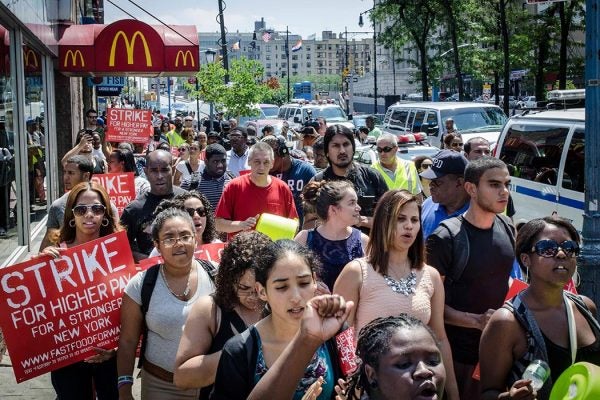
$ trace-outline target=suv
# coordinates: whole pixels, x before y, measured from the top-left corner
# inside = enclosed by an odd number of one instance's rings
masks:
[[[337,124],[345,126],[351,129],[355,128],[353,123],[349,121],[352,117],[349,118],[341,107],[336,104],[319,104],[310,103],[306,104],[288,104],[281,107],[278,117],[288,120],[291,124],[293,123],[301,125],[312,118],[325,117],[328,126]]]
[[[498,106],[479,103],[465,102],[418,102],[414,103],[399,103],[389,107],[384,118],[383,129],[388,132],[398,135],[417,132],[423,132],[427,134],[427,141],[430,145],[442,148],[442,137],[446,133],[444,121],[448,118],[452,118],[456,128],[466,142],[469,138],[479,136],[483,137],[489,141],[492,147],[497,142],[500,131],[506,120],[505,114]]]
[[[501,133],[495,155],[507,164],[511,175],[511,192],[515,205],[516,213],[513,218],[517,227],[531,219],[552,215],[557,215],[570,219],[576,228],[581,232],[583,223],[584,194],[585,109],[571,109],[562,111],[553,110],[529,113],[510,118]]]

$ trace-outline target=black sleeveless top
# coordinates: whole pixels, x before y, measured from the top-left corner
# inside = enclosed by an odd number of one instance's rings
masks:
[[[216,352],[221,351],[227,341],[231,338],[245,331],[247,327],[245,323],[237,313],[235,310],[225,311],[221,308],[221,319],[219,329],[214,337],[210,348],[207,354],[212,354]],[[199,399],[202,400],[209,400],[213,385],[201,388]]]
[[[571,366],[571,352],[569,348],[565,348],[558,345],[549,340],[542,331],[542,334],[546,347],[552,380],[555,382],[566,369]],[[588,362],[595,365],[600,365],[600,333],[592,324],[591,327],[596,338],[596,340],[591,344],[584,347],[578,347],[575,360],[577,362]]]

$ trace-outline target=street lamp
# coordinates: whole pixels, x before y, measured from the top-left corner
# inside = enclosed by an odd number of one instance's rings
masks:
[[[216,51],[212,49],[208,49],[204,51],[206,59],[208,65],[214,63],[215,58],[216,54]],[[214,110],[214,104],[211,100],[210,104],[209,119],[209,125],[207,135],[211,131],[213,130]],[[198,79],[197,81],[197,91],[198,89]],[[198,112],[198,122],[200,117]]]
[[[377,51],[376,42],[377,38],[375,21],[373,19],[373,45],[374,49],[373,54],[373,66],[374,88],[374,114],[378,114],[378,94],[377,71]],[[376,5],[374,0],[373,4],[373,8],[372,8],[361,13],[360,12],[358,25],[362,28],[364,25],[363,14],[373,11]]]

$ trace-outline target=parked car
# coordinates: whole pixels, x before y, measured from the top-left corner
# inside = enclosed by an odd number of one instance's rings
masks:
[[[426,141],[432,146],[441,148],[442,138],[446,132],[444,122],[447,118],[453,118],[455,126],[465,142],[472,137],[480,136],[486,138],[492,146],[497,142],[500,131],[506,120],[506,115],[498,106],[480,103],[464,102],[418,102],[414,103],[398,103],[389,107],[385,116],[382,130],[398,135],[409,133],[420,132],[426,133],[427,137]]]
[[[263,135],[262,130],[265,126],[269,125],[273,126],[275,135],[280,135],[282,126],[285,120],[279,119],[258,119],[260,120],[248,121],[245,126],[251,126],[255,129],[256,137],[261,138]]]
[[[536,97],[534,96],[526,96],[517,102],[517,108],[537,108],[537,104]]]
[[[507,164],[511,177],[510,191],[515,205],[516,213],[513,218],[517,227],[534,218],[557,215],[571,220],[576,228],[581,232],[583,223],[584,196],[585,182],[584,177],[585,135],[585,109],[569,109],[532,112],[514,116],[508,120],[501,133],[495,155]]]

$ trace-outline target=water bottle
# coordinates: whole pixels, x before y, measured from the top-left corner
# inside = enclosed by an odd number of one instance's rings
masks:
[[[523,373],[522,378],[526,380],[531,380],[531,385],[534,391],[539,391],[543,386],[546,381],[550,375],[550,369],[548,365],[545,361],[537,359],[531,362]]]

